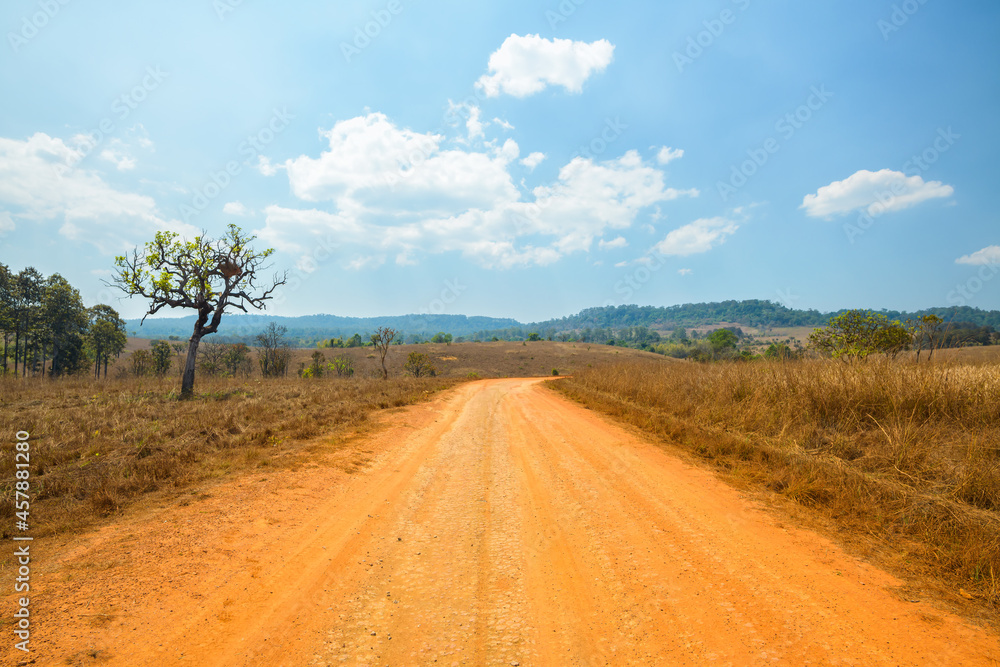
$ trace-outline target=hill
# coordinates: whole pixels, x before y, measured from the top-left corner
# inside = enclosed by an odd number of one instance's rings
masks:
[[[485,329],[496,329],[521,325],[515,320],[511,319],[455,315],[410,315],[367,318],[345,317],[324,314],[296,317],[285,317],[256,314],[233,314],[225,317],[219,333],[214,340],[221,342],[248,342],[271,322],[288,328],[288,338],[301,345],[310,346],[320,340],[338,337],[347,338],[356,333],[365,334],[380,326],[388,326],[410,335],[428,338],[441,331],[451,333],[455,336],[466,336]],[[177,336],[186,340],[191,334],[194,320],[191,314],[185,317],[148,319],[141,325],[139,319],[126,320],[127,332],[136,337],[153,339]]]
[[[440,331],[475,340],[489,340],[493,337],[505,340],[522,340],[534,331],[546,338],[569,332],[595,331],[594,340],[614,337],[615,332],[632,327],[644,327],[664,333],[678,327],[692,328],[717,325],[750,327],[759,329],[824,326],[833,316],[846,311],[828,312],[794,309],[766,300],[731,301],[676,305],[664,307],[630,305],[588,308],[575,315],[528,324],[510,318],[470,317],[462,315],[409,315],[364,318],[346,317],[324,314],[296,317],[278,317],[259,314],[226,316],[217,341],[248,342],[271,321],[288,328],[288,338],[301,346],[310,346],[321,340],[332,338],[348,338],[357,332],[364,338],[377,327],[386,326],[397,329],[409,343],[427,339]],[[932,308],[914,312],[883,310],[879,311],[891,319],[903,321],[929,314],[939,315],[944,321],[1000,329],[1000,311],[986,311],[969,307],[950,308]],[[185,339],[190,336],[193,319],[188,317],[149,319],[140,328],[138,319],[127,321],[128,331],[134,336],[144,338],[165,338],[176,336]]]

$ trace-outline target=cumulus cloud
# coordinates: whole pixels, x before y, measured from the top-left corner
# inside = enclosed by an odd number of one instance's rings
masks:
[[[682,276],[687,276],[692,274],[692,270],[687,268],[682,268],[678,270],[678,274]]]
[[[509,138],[501,146],[492,141],[478,149],[445,149],[443,137],[400,128],[379,113],[337,123],[325,136],[329,144],[318,157],[301,156],[284,163],[293,194],[314,205],[301,208],[271,206],[265,209],[265,227],[257,233],[280,251],[309,253],[312,246],[332,240],[364,257],[395,253],[397,263],[411,264],[426,255],[455,252],[483,266],[497,268],[551,264],[569,253],[589,251],[610,230],[627,229],[647,207],[685,196],[697,196],[697,190],[679,190],[666,186],[663,172],[644,161],[635,150],[617,159],[600,162],[579,156],[564,166],[555,180],[524,193],[514,185],[509,169],[521,154],[518,144]],[[524,158],[526,166],[541,160],[538,153]],[[619,247],[625,239],[614,239],[600,247]],[[372,266],[366,261],[357,268]]]
[[[226,203],[222,210],[224,214],[242,217],[250,216],[253,212],[241,202],[237,201]]]
[[[700,219],[672,231],[661,242],[654,246],[653,250],[660,254],[668,256],[687,256],[703,253],[722,243],[738,230],[739,226],[733,221],[723,217]]]
[[[657,160],[660,165],[665,165],[677,159],[683,158],[684,150],[680,149],[674,149],[666,146],[662,147],[657,156]]]
[[[337,123],[324,135],[329,145],[317,159],[303,155],[285,162],[292,191],[297,197],[310,202],[330,201],[396,210],[407,208],[418,212],[436,207],[440,213],[471,207],[489,207],[500,201],[516,197],[517,191],[506,167],[520,152],[515,141],[508,139],[503,146],[488,152],[442,148],[444,136],[398,128],[383,114],[375,113]]]
[[[0,200],[8,211],[20,219],[43,223],[50,220],[61,221],[60,234],[72,240],[85,240],[110,253],[129,247],[156,230],[171,230],[190,235],[199,231],[176,220],[164,219],[152,197],[118,190],[107,184],[96,171],[79,166],[92,144],[73,140],[69,143],[43,133],[36,133],[25,141],[0,137]]]
[[[958,258],[955,263],[967,265],[1000,265],[1000,245],[993,245],[982,249],[974,253]]]
[[[628,246],[628,241],[623,237],[619,236],[611,241],[605,241],[602,239],[599,243],[600,249],[605,250],[623,248]]]
[[[802,206],[809,216],[827,218],[863,209],[870,215],[877,215],[885,212],[902,210],[931,199],[951,197],[954,192],[953,188],[938,181],[925,182],[921,176],[908,177],[901,172],[884,169],[877,172],[862,170],[845,179],[820,188],[816,193],[805,196]]]
[[[595,73],[604,71],[612,60],[615,47],[605,39],[590,43],[561,39],[550,40],[531,34],[524,36],[513,34],[489,57],[488,68],[490,73],[481,77],[476,84],[488,97],[497,97],[502,93],[521,98],[540,92],[550,85],[561,86],[571,93],[581,93],[583,84]]]
[[[114,149],[109,148],[102,151],[100,155],[101,158],[114,164],[118,170],[123,171],[134,169],[136,165],[136,161],[134,157],[125,154]]]
[[[533,152],[520,161],[522,165],[526,166],[529,170],[533,171],[540,163],[546,159],[546,154],[539,152]]]
[[[377,268],[385,263],[385,256],[381,255],[375,255],[373,256],[364,256],[358,257],[348,262],[346,268],[353,270],[360,270],[368,268]]]
[[[485,128],[490,124],[481,120],[481,110],[478,106],[466,103],[455,103],[450,100],[447,115],[448,120],[457,124],[460,118],[465,118],[465,122],[467,133],[467,137],[470,142],[476,139],[485,137]]]

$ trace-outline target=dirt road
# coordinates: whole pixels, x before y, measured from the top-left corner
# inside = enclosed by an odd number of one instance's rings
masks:
[[[306,471],[268,473],[218,486],[184,504],[147,510],[86,537],[43,552],[36,608],[37,664],[190,665],[806,665],[980,665],[1000,658],[999,638],[921,602],[902,601],[888,590],[901,582],[851,558],[816,534],[787,527],[722,483],[553,393],[538,380],[493,380],[464,385],[436,400],[391,414],[386,428]]]

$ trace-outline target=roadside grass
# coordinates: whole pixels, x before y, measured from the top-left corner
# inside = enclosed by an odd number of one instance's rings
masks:
[[[804,506],[817,509],[843,531],[875,541],[886,565],[934,580],[954,594],[983,603],[995,614],[1000,606],[1000,363],[949,361],[917,364],[879,359],[856,365],[826,360],[742,363],[625,363],[611,367],[585,370],[551,385],[573,399],[684,448],[745,483],[764,486]]]
[[[198,378],[195,399],[178,401],[179,383],[177,377],[115,380],[69,379],[0,379],[0,430],[12,445],[15,432],[30,432],[31,508],[29,525],[34,536],[76,531],[135,502],[145,494],[160,490],[182,489],[197,482],[255,468],[292,463],[294,455],[319,436],[337,438],[367,424],[374,411],[416,403],[457,382],[444,378],[395,378],[387,382],[369,378],[303,380],[299,378],[238,380],[221,378]],[[0,530],[6,538],[14,529],[14,446],[4,446],[0,455]]]
[[[368,425],[375,411],[412,404],[456,383],[481,377],[550,376],[554,367],[562,373],[613,363],[623,358],[659,358],[651,353],[599,345],[541,341],[525,344],[508,342],[435,344],[393,346],[389,352],[390,379],[382,381],[380,363],[371,348],[323,349],[327,361],[342,355],[355,360],[354,377],[298,378],[294,369],[310,362],[314,349],[293,349],[290,376],[277,379],[212,377],[199,372],[193,400],[179,400],[180,376],[119,378],[117,370],[129,368],[128,354],[115,362],[105,380],[80,377],[57,379],[0,377],[0,431],[8,444],[0,449],[0,537],[14,532],[14,434],[23,430],[31,434],[31,534],[35,536],[78,531],[156,491],[183,490],[201,481],[264,467],[294,465],[297,454],[321,436],[324,442],[334,442]],[[439,375],[416,379],[402,374],[401,365],[411,350],[429,355]],[[148,341],[132,339],[131,349],[148,349]],[[353,459],[345,471],[356,472],[363,461]]]

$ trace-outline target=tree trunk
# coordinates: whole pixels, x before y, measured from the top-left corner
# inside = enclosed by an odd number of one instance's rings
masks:
[[[195,334],[190,338],[182,382],[182,397],[189,397],[193,394],[193,390],[198,347],[201,339],[200,334]]]

